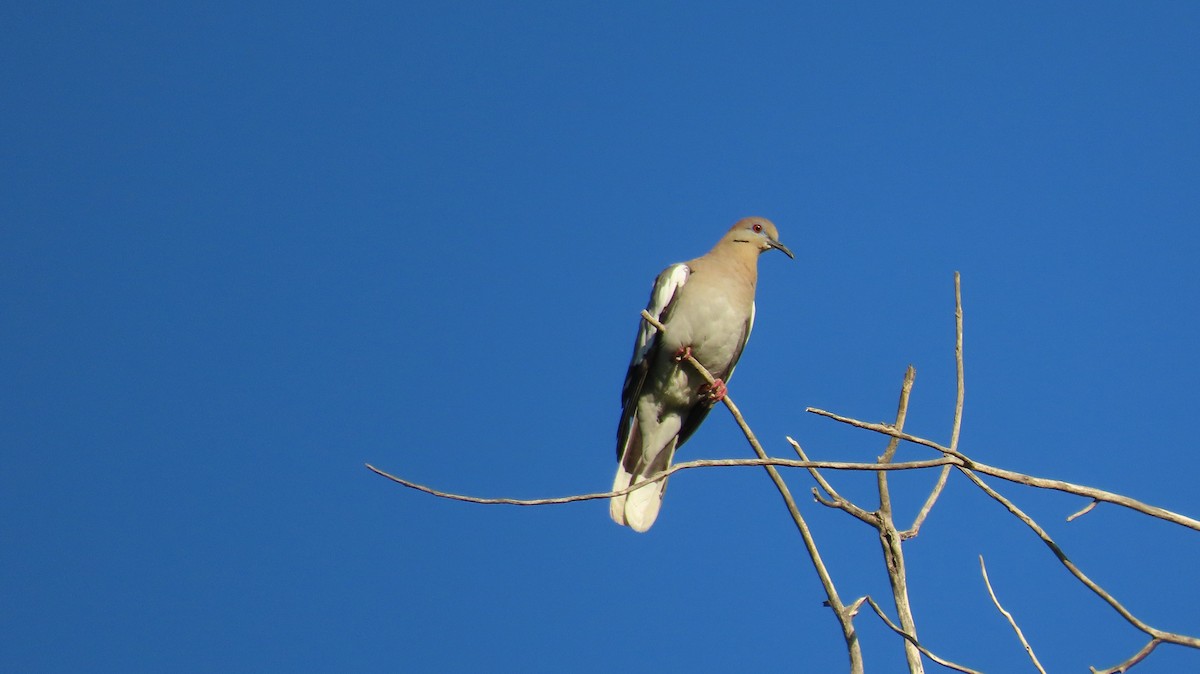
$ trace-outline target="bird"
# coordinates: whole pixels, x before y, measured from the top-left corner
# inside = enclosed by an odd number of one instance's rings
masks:
[[[754,320],[758,257],[772,248],[794,259],[793,253],[780,242],[777,227],[765,217],[747,217],[736,222],[707,254],[689,261],[670,265],[656,277],[646,311],[664,326],[665,332],[642,319],[621,394],[622,411],[617,432],[618,465],[612,491],[621,491],[669,468],[675,451],[691,437],[713,406],[725,396],[727,383],[749,338]],[[610,515],[614,522],[645,533],[658,517],[667,480],[663,479],[610,499]],[[715,381],[711,385],[685,360],[689,354],[708,369]]]

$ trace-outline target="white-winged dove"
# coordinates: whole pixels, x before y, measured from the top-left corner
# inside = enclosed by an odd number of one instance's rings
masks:
[[[755,314],[754,297],[757,278],[757,258],[765,250],[778,249],[794,259],[792,252],[778,241],[777,227],[765,218],[752,217],[739,220],[706,255],[687,262],[670,265],[656,279],[646,311],[666,327],[666,334],[642,320],[622,392],[623,408],[617,434],[618,467],[612,491],[620,491],[668,468],[675,450],[684,444],[725,393],[725,383],[730,378],[750,334]],[[610,500],[610,515],[615,522],[645,533],[657,518],[666,484],[666,478]],[[689,351],[717,380],[711,387],[681,356]]]

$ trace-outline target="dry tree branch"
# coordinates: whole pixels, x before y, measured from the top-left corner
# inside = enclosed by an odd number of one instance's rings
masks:
[[[848,613],[851,617],[855,617],[860,609],[862,604],[868,600],[869,596],[863,596],[851,603],[847,608]]]
[[[915,377],[915,368],[910,364],[906,370],[902,385],[895,423],[891,426],[897,430],[902,430],[907,414],[908,403]],[[892,436],[882,456],[878,458],[879,463],[884,464],[891,462],[899,445],[899,439]],[[886,482],[884,473],[880,473],[878,477],[881,494],[881,507],[886,506],[890,509],[890,494]]]
[[[957,450],[960,435],[965,395],[965,385],[963,347],[963,315],[961,293],[960,273],[956,271],[954,275],[956,340],[955,354],[956,358],[956,378],[957,382],[956,403],[952,427],[950,449]]]
[[[1066,492],[1125,507],[1144,514],[1200,531],[1200,521],[1195,519],[1112,492],[1063,481],[1032,476],[968,460],[965,466],[975,471],[1008,481],[1029,486]]]
[[[958,451],[923,438],[899,431],[887,424],[861,421],[809,406],[806,411],[865,430],[869,430],[934,449],[957,459],[953,464],[961,468],[965,467],[987,475],[1023,485],[1065,492],[1121,506],[1195,530],[1200,531],[1200,521],[1192,518],[1115,493],[1091,487],[1058,480],[1037,477],[984,464],[973,460]]]
[[[704,459],[678,463],[666,470],[650,477],[644,482],[651,482],[664,479],[677,472],[694,468],[779,466],[793,468],[822,468],[834,470],[868,471],[885,470],[913,470],[948,465],[954,461],[949,457],[884,465],[867,462],[804,461],[772,458],[760,459]],[[363,464],[371,471],[401,485],[436,497],[465,502],[488,505],[542,506],[611,498],[629,493],[645,483],[640,483],[619,491],[590,493],[558,497],[534,499],[522,499],[499,497],[479,497],[446,492],[422,485],[386,472],[370,464]]]
[[[917,631],[907,588],[907,576],[902,544],[905,539],[915,536],[946,484],[949,468],[948,464],[943,470],[909,530],[900,533],[895,526],[892,502],[886,471],[876,473],[880,504],[877,512],[869,513],[839,495],[816,469],[809,469],[815,480],[834,500],[829,502],[821,498],[814,488],[814,495],[820,503],[842,509],[874,527],[878,533],[888,577],[901,626],[900,633],[912,636],[905,643],[905,655],[911,674],[922,674],[921,652],[916,645]],[[955,272],[955,289],[957,397],[951,436],[951,447],[956,449],[960,432],[964,397],[963,330],[960,276]],[[895,423],[890,427],[899,432],[904,428],[911,390],[915,377],[915,369],[910,365],[906,370],[901,390]],[[878,462],[883,465],[892,462],[901,440],[893,435]],[[797,442],[788,438],[802,459],[807,459]]]
[[[1031,661],[1041,674],[1046,674],[1046,672],[1037,658],[1032,648],[1026,639],[1023,633],[1010,612],[1003,608],[996,595],[990,582],[985,565],[983,556],[979,555],[982,576],[990,596],[994,604],[1000,612],[1009,622],[1018,637]]]
[[[963,351],[963,317],[960,274],[956,271],[954,275],[955,301],[955,319],[956,403],[952,424],[950,449],[957,451],[961,428],[965,395],[965,381]],[[922,525],[946,485],[951,466],[947,465],[940,472],[937,482],[916,516],[911,527],[900,534],[903,541],[917,536]]]
[[[841,601],[831,576],[822,559],[810,530],[781,475],[774,465],[766,463],[765,468],[781,495],[803,540],[805,546],[827,596],[827,603],[834,612],[841,628],[848,651],[851,674],[863,674],[861,647],[853,623],[853,617]],[[765,462],[768,458],[761,445],[730,397],[726,394],[722,400],[741,429],[758,458]],[[716,381],[710,373],[690,352],[684,357],[710,385]],[[665,327],[643,310],[641,315],[665,333]]]
[[[883,622],[891,629],[922,653],[935,662],[945,667],[967,674],[983,674],[980,672],[951,662],[936,655],[919,643],[915,636],[907,633],[888,618],[881,608],[869,595],[864,598]],[[861,598],[858,603],[862,602]]]
[[[814,408],[807,411],[855,426],[887,435],[892,438],[887,452],[880,459],[881,464],[887,461],[900,439],[934,448],[955,461],[943,468],[937,484],[907,534],[913,537],[943,488],[951,465],[955,466],[973,482],[1034,531],[1052,551],[1069,572],[1107,603],[1133,626],[1152,638],[1146,645],[1126,661],[1108,670],[1103,670],[1104,674],[1123,672],[1149,655],[1159,643],[1168,642],[1200,649],[1200,638],[1164,631],[1150,626],[1136,617],[1107,592],[1082,572],[1040,526],[1014,504],[984,483],[974,471],[1025,485],[1062,491],[1092,498],[1088,505],[1069,517],[1069,521],[1089,512],[1101,501],[1113,503],[1200,531],[1200,523],[1193,519],[1110,492],[1065,482],[1035,477],[989,466],[975,462],[958,450],[965,388],[962,348],[962,311],[960,277],[955,273],[956,325],[956,360],[957,390],[956,405],[949,448],[903,432],[903,414],[891,425],[859,421]],[[886,486],[886,474],[881,472],[879,476],[881,507],[878,517],[881,536],[885,541],[885,558],[891,552],[886,540],[888,526],[891,522]],[[1044,674],[1044,671],[1011,614],[1003,609],[993,591],[981,556],[981,569],[990,594],[997,607],[1009,620],[1036,667]],[[915,645],[915,631],[898,629],[888,621],[874,601],[868,598],[876,612],[895,630]],[[895,569],[889,562],[889,577],[893,582],[904,579],[903,568]],[[905,390],[902,394],[901,413],[906,401]],[[899,538],[894,547],[899,551]]]
[[[881,505],[876,514],[876,524],[895,605],[902,630],[907,635],[911,635],[913,639],[904,641],[906,658],[911,674],[923,674],[924,669],[916,642],[917,632],[908,593],[906,568],[902,547],[902,538],[894,523],[892,505],[886,471],[878,471],[877,476],[877,486]],[[908,365],[902,385],[894,428],[901,431],[906,419],[909,399],[915,376],[915,367]],[[878,459],[879,463],[886,464],[892,461],[899,444],[899,439],[892,437],[882,455]]]
[[[1088,504],[1078,511],[1066,518],[1065,520],[1069,522],[1088,513],[1092,510],[1099,504],[1098,500],[1093,499]]]
[[[824,506],[841,509],[872,527],[876,526],[877,518],[875,514],[870,513],[841,496],[815,467],[808,468],[811,474],[820,487],[830,498],[826,499],[821,496],[817,488],[813,488],[812,492],[815,499]],[[798,442],[788,435],[786,438],[802,461],[810,461]]]
[[[1113,667],[1099,670],[1094,667],[1088,667],[1092,674],[1122,674],[1126,672],[1133,666],[1139,663],[1147,657],[1163,640],[1157,638],[1153,638],[1135,654],[1125,661]]]
[[[851,426],[895,437],[916,444],[932,448],[944,454],[955,457],[962,461],[968,461],[967,457],[958,452],[933,441],[922,438],[911,434],[896,430],[892,425],[884,423],[867,422],[847,417],[815,407],[807,407],[807,412],[826,417]]]
[[[769,458],[732,400],[726,395],[723,400],[757,456],[753,459],[698,460],[679,463],[647,479],[655,482],[683,470],[712,467],[765,467],[780,493],[800,533],[846,640],[853,674],[863,673],[861,650],[852,621],[865,600],[890,628],[905,638],[911,671],[922,671],[918,652],[942,665],[958,671],[976,674],[974,670],[945,661],[919,644],[908,605],[901,541],[915,536],[945,486],[950,466],[956,467],[987,494],[999,502],[1038,535],[1070,573],[1100,597],[1132,625],[1152,638],[1128,660],[1108,669],[1090,669],[1095,674],[1118,674],[1144,660],[1160,643],[1167,642],[1200,649],[1200,638],[1160,630],[1144,623],[1078,569],[1044,530],[1018,507],[979,479],[977,472],[1019,484],[1069,493],[1093,499],[1086,507],[1067,518],[1068,522],[1085,514],[1101,502],[1111,503],[1199,531],[1200,521],[1108,491],[1062,481],[1041,478],[978,463],[957,450],[964,402],[964,381],[960,276],[955,272],[957,397],[949,447],[902,431],[913,374],[911,366],[907,372],[895,425],[865,422],[811,407],[806,411],[891,437],[888,447],[876,463],[821,461],[810,461],[796,441],[787,437],[801,460]],[[842,603],[810,531],[777,467],[806,468],[833,501],[824,500],[814,488],[814,496],[823,504],[842,509],[879,530],[903,627],[897,627],[868,595],[847,606]],[[942,466],[939,478],[909,530],[898,532],[894,525],[885,471],[918,469]],[[816,469],[877,471],[881,501],[880,510],[871,514],[840,496]],[[400,478],[367,464],[368,469],[394,482],[437,497],[480,504],[534,506],[603,499],[630,493],[644,483],[623,490],[538,499],[484,498],[444,492]],[[900,440],[936,449],[944,456],[925,461],[892,462]],[[983,577],[995,605],[1009,620],[1038,669],[1043,671],[1019,628],[995,596],[981,558]],[[684,357],[709,384],[715,381],[710,373],[690,354]],[[664,333],[667,328],[643,310],[642,317]]]
[[[1081,582],[1104,601],[1134,627],[1156,640],[1200,649],[1200,638],[1161,630],[1153,627],[1136,617],[1109,593],[1092,580],[1077,567],[1051,537],[1038,524],[1011,501],[997,492],[980,479],[972,470],[959,466],[959,470],[986,493],[1001,504],[1012,514],[1028,526],[1050,549],[1063,566]],[[1152,650],[1154,646],[1147,646]]]
[[[914,519],[912,526],[906,530],[899,533],[903,541],[917,536],[921,527],[943,490],[948,480],[951,466],[949,464],[943,467],[933,489]]]

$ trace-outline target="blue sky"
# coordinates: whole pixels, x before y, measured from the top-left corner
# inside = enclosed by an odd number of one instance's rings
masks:
[[[25,3],[4,8],[0,233],[0,568],[0,670],[32,672],[491,671],[844,671],[844,647],[796,534],[762,470],[694,471],[673,479],[659,523],[645,536],[611,524],[604,501],[535,509],[462,504],[413,493],[367,472],[364,462],[452,492],[529,498],[604,490],[612,481],[619,394],[640,308],[659,269],[705,252],[738,217],[771,217],[798,259],[762,258],[756,331],[729,390],[772,455],[789,456],[787,434],[820,459],[871,460],[883,439],[803,413],[810,405],[873,421],[891,417],[905,365],[918,368],[907,429],[946,442],[954,400],[952,272],[963,273],[968,387],[961,449],[983,462],[1109,489],[1197,517],[1194,438],[1200,291],[1200,6],[1186,2],[770,6],[699,3],[394,3],[331,5]],[[985,555],[993,584],[1051,672],[1123,661],[1145,640],[1065,573],[1041,542],[957,474],[918,538],[905,545],[920,637],[940,655],[985,671],[1023,671],[1029,663],[980,581],[977,556]],[[1197,533],[1104,506],[1069,525],[1062,520],[1085,502],[991,481],[1041,522],[1084,570],[1155,627],[1200,635]],[[809,501],[807,474],[787,473],[844,598],[888,595],[872,530]],[[717,409],[679,458],[749,457],[729,416]],[[902,645],[869,613],[857,618],[869,672],[902,671]],[[927,473],[893,478],[900,520],[910,520],[934,477]],[[1177,672],[1200,667],[1200,653],[1164,645],[1135,672]],[[843,491],[871,507],[872,477],[828,474]],[[929,451],[904,445],[899,458],[928,458]]]

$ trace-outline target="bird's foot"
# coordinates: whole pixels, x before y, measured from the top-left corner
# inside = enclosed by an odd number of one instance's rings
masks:
[[[677,350],[673,357],[676,362],[682,362],[686,360],[690,357],[692,357],[692,350],[690,346],[684,346]]]
[[[722,379],[717,378],[710,384],[705,384],[701,386],[699,392],[702,398],[710,404],[715,404],[722,401],[726,397],[727,391],[726,385]]]

